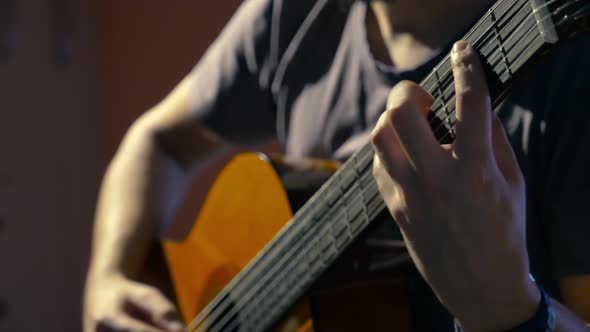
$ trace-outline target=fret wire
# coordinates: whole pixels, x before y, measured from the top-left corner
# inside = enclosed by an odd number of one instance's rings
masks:
[[[540,40],[541,35],[539,34],[534,38],[526,45],[526,49],[521,51],[521,53],[526,51],[531,52],[533,53],[537,51],[544,42],[541,38]],[[517,62],[514,63],[517,64],[519,69],[521,64],[519,59],[521,59],[524,57],[517,57]],[[456,107],[452,103],[451,106],[453,109],[452,113],[453,117],[455,115]],[[446,135],[440,140],[442,141],[448,136]],[[531,47],[531,45],[535,44],[536,42],[538,45]],[[455,122],[453,119],[453,126],[455,126]],[[534,29],[530,31],[535,31]]]
[[[452,74],[450,68],[446,74],[444,75],[448,78],[444,82],[450,82],[445,84],[444,93],[445,97],[447,100],[443,102],[442,98],[436,98],[433,104],[433,108],[434,112],[433,113],[437,118],[441,119],[441,114],[446,113],[446,109],[443,107],[449,107],[445,105],[450,101],[448,99],[454,95],[454,81],[452,78]],[[437,103],[442,103],[441,107],[437,107]],[[443,122],[446,117],[443,117]],[[435,92],[432,94],[436,96]],[[449,93],[449,96],[446,94]]]
[[[272,264],[263,269],[264,270],[262,271],[267,270],[270,268],[271,271],[276,269],[278,266],[282,266],[282,264],[279,260],[279,262],[274,262],[278,264]],[[303,235],[298,237],[305,237],[307,238],[312,237],[314,232],[311,232],[311,228],[310,231]],[[308,241],[299,241],[294,244],[304,245],[303,244]],[[325,226],[317,223],[313,223],[314,226],[319,226],[317,227],[312,227],[314,228],[318,228],[321,225],[321,226]],[[273,274],[269,273],[263,273],[263,278],[266,276],[270,276]],[[276,260],[275,258],[278,256],[276,256],[271,258],[271,261]],[[290,251],[294,248],[292,247],[291,247],[287,249]],[[284,258],[284,256],[279,256],[280,258]],[[257,280],[258,283],[261,280]],[[206,322],[208,319],[204,321]]]
[[[288,276],[292,271],[300,266],[298,257],[303,256],[306,252],[306,250],[300,250],[300,248],[295,248],[295,255],[294,259],[287,261],[284,269],[279,270],[279,273],[275,276],[280,280],[289,279],[285,277],[281,277],[283,274]],[[313,237],[308,241],[303,241],[303,244],[309,245],[311,242],[311,247],[314,248],[321,243],[323,243],[327,239],[331,237],[327,236],[331,232],[328,224],[323,224],[322,229],[318,232],[323,236],[319,237]],[[270,285],[269,284],[258,293],[260,295],[256,298],[258,299],[270,298],[264,294],[274,291],[273,290],[278,286],[272,287],[272,280]],[[248,313],[248,308],[258,308],[262,307],[255,299],[252,303],[252,305],[246,308],[245,312]],[[333,241],[331,241],[327,248],[334,247]],[[309,272],[309,268],[308,270],[308,276],[314,274]],[[263,314],[264,312],[258,313]]]
[[[528,50],[530,51],[528,52],[534,52],[532,51]]]
[[[347,237],[343,238],[338,235],[342,235],[345,232],[343,232],[346,227],[342,227],[342,228],[336,231],[335,232],[332,228],[330,233],[335,234],[336,245],[335,246],[338,250],[342,250],[343,247],[346,242],[352,240],[352,239]],[[295,266],[291,268],[288,268],[284,269],[285,273],[288,274],[293,269],[297,267],[296,263],[297,259],[295,259],[292,261]],[[372,174],[368,173],[362,175],[365,177],[365,175],[372,177]],[[360,209],[355,215],[355,220],[356,218],[360,212]],[[319,238],[326,238],[325,233],[321,234],[325,234]],[[279,279],[283,279],[280,276],[279,274],[279,278]],[[348,226],[345,223],[344,226]],[[253,305],[257,307],[255,303]],[[350,195],[346,197],[350,197]],[[329,228],[331,227],[327,227],[325,228]],[[312,246],[315,247],[315,245]],[[330,223],[333,224],[335,223]]]
[[[447,104],[447,100],[443,91],[441,87],[440,80],[437,67],[435,67],[434,72],[437,84],[437,90],[439,93],[441,99],[443,111],[444,111],[446,120],[448,124],[450,124],[449,119],[449,112]],[[449,127],[450,133],[451,131],[451,136],[454,137],[454,132],[452,127]]]
[[[464,38],[466,40],[470,42],[478,41],[477,40],[481,36],[485,35],[485,32],[481,34],[477,35],[475,35],[475,31],[476,33],[483,25],[487,19],[487,15],[483,15],[485,16],[479,21],[476,24],[473,28],[471,28]],[[497,8],[502,5],[506,3],[507,0],[499,0],[491,7],[493,8]],[[431,78],[433,77],[430,73],[422,82],[420,85],[425,87],[425,82]],[[447,55],[441,62],[445,62],[449,59],[450,55]]]
[[[342,232],[342,230],[339,230],[337,233],[341,234]],[[336,212],[335,210],[334,212]]]
[[[500,28],[498,30],[501,37],[504,38],[504,36],[510,36],[519,28],[521,24],[527,20],[528,16],[532,16],[532,10],[530,6],[525,1],[525,3],[509,14],[507,20],[506,24],[501,24],[505,21],[502,19],[498,19],[499,24]],[[496,44],[490,41],[496,35],[496,31],[491,31],[488,35],[488,42],[484,45],[480,46],[478,49],[484,58],[488,57],[497,50]],[[512,23],[517,20],[517,25]],[[506,41],[504,39],[503,44],[505,45]]]
[[[536,23],[535,21],[531,21],[532,27],[528,27],[530,28],[525,32],[527,34],[520,36],[517,40],[513,40],[513,43],[517,44],[521,40],[528,36],[531,32],[535,32]],[[494,71],[498,72],[501,79],[503,78],[503,75],[504,71],[500,69],[496,70],[496,69],[498,62],[493,60],[497,57],[494,56],[490,61],[494,62]],[[440,108],[435,107],[432,112],[438,117],[440,117],[441,111],[440,113]],[[450,88],[454,97],[454,86],[450,85],[446,88]],[[436,132],[442,127],[440,126],[433,131]],[[512,48],[508,55],[512,54],[513,50]],[[451,107],[454,107],[452,101],[448,101],[451,102]],[[520,68],[520,65],[516,66],[513,67],[518,68]],[[515,57],[516,60],[519,57]]]
[[[382,204],[378,204],[377,207],[378,207]]]
[[[524,7],[520,7],[519,12],[517,15],[521,17],[524,16],[526,17],[526,21],[531,21],[536,24],[536,20],[530,20],[534,18],[531,11],[523,13],[521,9]],[[488,44],[484,46],[479,48],[484,58],[489,58],[490,56],[485,54],[488,49],[489,51],[489,46],[493,46],[493,43],[488,43]],[[452,76],[450,73],[450,68],[446,74],[445,72],[445,76],[452,78]],[[514,45],[514,38],[510,38],[505,41],[511,41]],[[497,48],[492,47],[492,52],[498,51],[497,50]],[[530,6],[525,6],[526,8],[531,9]],[[514,30],[511,30],[510,33],[514,33]],[[513,45],[509,45],[511,46],[505,48],[509,48]],[[519,29],[519,26],[515,27]],[[528,17],[525,16],[528,15]],[[501,31],[504,32],[504,30]]]
[[[517,0],[512,2],[508,8],[501,14],[497,21],[497,23],[500,28],[500,30],[504,30],[505,27],[515,20],[515,16],[524,9],[527,5],[530,6],[528,0],[520,1],[522,0]],[[481,51],[483,51],[482,45],[488,44],[493,35],[487,31],[484,37],[474,43],[474,47],[475,47]],[[497,11],[492,8],[490,10],[497,14]]]
[[[523,52],[526,52],[523,54],[528,54],[532,52],[533,54],[539,50],[545,43],[540,33],[536,27],[536,25],[533,25],[531,31],[536,34],[532,41],[528,43],[526,47],[522,51],[517,54],[517,56],[513,62],[513,68],[520,69],[528,58],[530,56],[522,56]],[[533,47],[529,45],[535,44]]]
[[[491,26],[486,28],[483,24],[487,21],[488,17],[486,14],[476,25],[476,26],[471,29],[463,39],[466,40],[472,44],[474,44],[480,39],[484,38],[490,31]],[[422,82],[420,85],[426,88],[426,82],[431,79],[432,79],[434,75],[431,72]],[[450,69],[450,53],[441,61],[441,65],[446,63]],[[491,7],[492,9],[496,9],[507,3],[504,1],[499,1]],[[480,31],[480,34],[476,34],[477,31]],[[486,31],[481,32],[482,28]],[[429,87],[429,92],[431,92]]]
[[[535,43],[539,43],[539,47],[542,46],[543,42],[539,40],[540,35],[539,35],[528,44],[529,46]],[[451,116],[455,117],[456,106],[453,105],[451,106],[453,110],[452,111]],[[448,137],[448,134],[444,134],[446,135],[442,137],[441,140],[442,141]],[[452,125],[455,126],[455,120],[452,120]],[[531,52],[536,52],[536,50]],[[538,47],[536,48],[538,49]]]
[[[453,83],[453,79],[450,66],[450,62],[448,65],[449,69],[447,70],[443,76],[445,77],[444,81],[444,85],[453,86],[449,83]],[[480,47],[480,52],[484,57],[485,58],[489,57],[491,55],[486,55],[486,51],[489,50],[489,46],[493,45],[495,43],[491,42],[488,42],[487,45]],[[491,52],[495,52],[497,48],[493,47],[492,46]],[[490,36],[493,35],[487,31],[485,32]],[[518,11],[520,12],[523,7],[519,7]],[[454,93],[454,89],[450,91],[453,95]],[[447,92],[447,91],[446,87],[445,90],[445,96]],[[510,31],[511,34],[515,31]],[[435,103],[439,101],[437,100],[436,99]],[[447,99],[449,99],[448,96]]]
[[[489,40],[493,38],[494,34],[493,30],[491,25],[484,33],[482,37],[474,41],[468,38],[467,40],[475,46],[485,58],[486,54],[486,50],[489,50],[488,46],[492,46],[495,44]],[[529,2],[520,3],[524,5],[517,7],[515,12],[512,11],[515,10],[514,4],[519,2],[515,2],[512,6],[510,6],[506,12],[502,13],[500,18],[498,20],[500,23],[502,32],[506,31],[504,21],[510,19],[513,15],[522,13],[522,9],[526,8],[530,9],[530,5],[526,6]],[[447,69],[450,69],[450,59],[444,59],[447,64]],[[492,51],[496,48],[492,47]],[[446,76],[446,74],[442,76]],[[521,21],[518,22],[521,23]]]
[[[531,28],[537,28],[536,20],[532,14],[528,14],[527,18],[523,21],[522,25],[518,27],[521,31],[520,35],[516,38],[505,40],[503,46],[503,50],[508,49],[508,52],[512,52],[514,48],[519,46],[521,41],[528,33]],[[495,56],[498,50],[489,56]],[[493,65],[495,66],[497,63],[496,61]],[[523,31],[524,28],[527,31]]]
[[[506,66],[506,68],[510,76],[512,76],[512,71],[511,71],[509,62],[506,55],[506,51],[504,47],[504,42],[498,27],[496,23],[496,19],[493,10],[490,10],[490,15],[494,29],[494,33],[497,41],[498,42],[498,46],[503,59]]]
[[[322,234],[319,239],[317,238],[316,237],[316,242],[326,238],[328,237],[326,233],[327,233],[331,232],[327,230],[328,226],[327,226],[323,229],[325,230]],[[288,275],[291,272],[292,268],[288,268],[283,271],[285,271],[284,273]],[[332,252],[333,256],[332,254],[331,259],[334,259],[335,257],[335,252]],[[293,265],[294,263],[296,268],[297,264],[292,261],[293,264],[290,265]],[[335,246],[328,246],[328,248],[332,248]],[[304,255],[304,253],[301,253],[301,255]],[[282,278],[277,278],[280,279]],[[315,248],[315,245],[314,246]]]

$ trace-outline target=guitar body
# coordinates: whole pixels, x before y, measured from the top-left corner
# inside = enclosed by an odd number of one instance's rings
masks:
[[[183,242],[164,242],[164,250],[183,318],[188,322],[214,298],[217,294],[272,238],[293,215],[286,193],[277,174],[271,165],[261,159],[255,154],[244,154],[236,157],[223,169],[211,187],[193,227]]]
[[[275,235],[293,216],[292,209],[293,199],[289,197],[280,176],[273,165],[256,154],[243,154],[236,157],[220,172],[211,188],[189,235],[181,242],[164,242],[163,247],[182,316],[188,324],[218,293]],[[330,281],[322,280],[327,286],[314,289],[292,309],[285,319],[274,329],[278,331],[312,331],[315,327],[315,331],[392,331],[409,331],[407,302],[403,291],[404,285],[381,278],[372,282],[365,281],[335,282],[332,288]],[[312,310],[317,321],[313,324],[311,320]]]

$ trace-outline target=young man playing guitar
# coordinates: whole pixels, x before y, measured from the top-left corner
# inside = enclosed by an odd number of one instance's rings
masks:
[[[590,185],[583,171],[590,169],[590,158],[584,147],[590,142],[590,114],[584,110],[583,93],[590,86],[588,37],[558,48],[518,86],[501,106],[497,117],[493,112],[483,70],[474,50],[464,42],[456,43],[451,54],[455,79],[457,119],[456,138],[452,145],[441,145],[435,140],[425,117],[433,98],[422,88],[406,80],[418,81],[445,55],[450,45],[494,3],[489,0],[399,0],[370,2],[249,0],[245,2],[197,67],[159,104],[136,121],[126,136],[105,177],[97,210],[94,247],[85,296],[84,331],[183,331],[172,304],[158,290],[134,280],[157,229],[175,207],[194,170],[232,144],[248,145],[280,139],[290,158],[318,157],[344,159],[371,138],[375,147],[374,174],[384,201],[403,233],[413,261],[438,298],[466,331],[551,331],[551,323],[537,318],[555,316],[555,331],[589,331],[583,321],[590,321],[590,260],[587,236],[590,230],[584,199],[590,195]],[[507,137],[498,117],[507,128]],[[557,300],[547,300],[546,292]],[[528,279],[531,272],[538,282]]]

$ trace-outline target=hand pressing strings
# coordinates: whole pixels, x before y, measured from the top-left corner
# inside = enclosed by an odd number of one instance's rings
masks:
[[[381,194],[390,212],[400,227],[410,254],[418,269],[443,304],[461,323],[467,331],[496,331],[508,329],[531,317],[536,310],[540,297],[537,287],[528,279],[529,267],[525,233],[525,189],[523,177],[499,119],[492,111],[489,94],[482,67],[475,50],[465,42],[458,42],[453,49],[452,60],[456,94],[456,138],[452,145],[442,145],[437,142],[426,118],[433,101],[432,95],[412,82],[402,82],[393,89],[389,97],[387,111],[381,116],[371,138],[376,152],[374,160],[374,175]]]

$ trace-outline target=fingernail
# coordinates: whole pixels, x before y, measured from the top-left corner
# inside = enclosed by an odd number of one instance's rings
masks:
[[[469,44],[465,41],[461,40],[461,41],[456,42],[453,47],[453,52],[456,54],[460,53],[467,49],[468,45]]]

